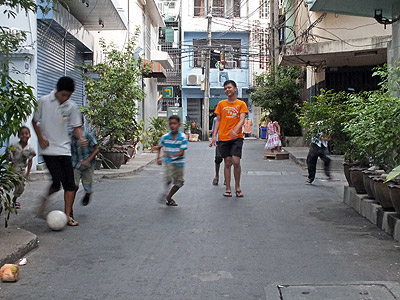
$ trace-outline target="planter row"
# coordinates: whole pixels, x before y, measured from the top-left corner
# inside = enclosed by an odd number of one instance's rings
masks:
[[[345,175],[347,180],[350,187],[354,187],[357,193],[362,195],[367,194],[368,198],[374,200],[381,205],[384,210],[391,211],[395,211],[400,214],[400,186],[392,183],[385,183],[385,176],[383,175],[384,171],[371,171],[358,167],[352,167],[345,163],[344,169]]]
[[[343,201],[352,208],[365,218],[391,236],[397,241],[400,241],[400,216],[397,212],[393,211],[389,211],[385,209],[379,204],[375,200],[369,199],[368,194],[357,194],[357,193],[354,187],[344,186],[344,197]]]

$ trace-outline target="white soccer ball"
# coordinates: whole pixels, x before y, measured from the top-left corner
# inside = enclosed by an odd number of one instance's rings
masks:
[[[55,210],[48,213],[47,218],[47,223],[50,228],[55,231],[59,231],[63,229],[66,225],[68,221],[67,217],[65,213],[59,210]]]

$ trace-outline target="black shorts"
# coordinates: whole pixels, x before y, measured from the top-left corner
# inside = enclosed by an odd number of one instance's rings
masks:
[[[242,157],[243,138],[239,138],[234,140],[228,141],[219,141],[218,144],[219,150],[223,159],[224,158],[231,156],[236,156],[240,158]]]
[[[60,190],[62,184],[64,191],[75,191],[76,187],[74,177],[74,173],[72,165],[71,156],[48,156],[44,155],[43,158],[50,173],[52,178],[52,182],[51,189],[56,191]]]
[[[215,164],[221,164],[223,160],[222,155],[221,157],[220,147],[217,145],[215,152]]]

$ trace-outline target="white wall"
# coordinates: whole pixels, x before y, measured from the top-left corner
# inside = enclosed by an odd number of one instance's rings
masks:
[[[148,60],[151,58],[147,57],[145,49],[146,31],[146,24],[145,19],[150,18],[150,32],[151,36],[150,41],[150,46],[151,50],[157,50],[159,37],[159,28],[155,21],[151,19],[150,13],[146,11],[146,8],[141,5],[138,0],[131,0],[129,4],[129,19],[128,16],[128,1],[120,1],[120,7],[124,10],[125,18],[129,21],[130,35],[133,39],[137,26],[140,30],[140,34],[137,39],[135,47],[143,49],[138,53]],[[144,85],[144,89],[146,96],[142,103],[137,103],[140,109],[139,118],[143,118],[145,121],[145,125],[148,126],[148,120],[152,117],[157,117],[157,100],[158,96],[157,85],[157,80],[153,78],[143,80]],[[108,43],[112,42],[116,44],[118,49],[122,49],[126,44],[128,40],[128,30],[110,31],[104,31],[97,32],[99,31],[91,32],[95,38],[94,63],[101,62],[104,57],[98,43],[99,39],[102,38]]]
[[[13,79],[22,81],[33,87],[37,87],[37,75],[36,71],[37,65],[36,55],[37,49],[37,36],[36,15],[31,12],[27,14],[23,11],[18,13],[15,19],[13,18],[7,18],[7,16],[2,13],[0,15],[0,25],[18,29],[26,32],[28,37],[21,48],[21,54],[13,57],[13,67],[20,72],[20,74],[14,73],[10,74]],[[30,115],[29,119],[22,125],[28,126],[31,129],[32,137],[29,142],[32,147],[38,152],[38,142],[32,126],[32,118]],[[12,143],[19,140],[17,137],[12,137],[9,142]],[[37,161],[37,156],[34,159],[34,168],[36,167]],[[0,6],[0,13],[5,9],[4,6]],[[35,97],[38,91],[34,90]]]

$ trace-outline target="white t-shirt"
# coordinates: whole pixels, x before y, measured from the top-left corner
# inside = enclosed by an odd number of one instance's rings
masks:
[[[44,138],[49,141],[49,146],[43,150],[40,146],[40,155],[57,156],[71,156],[71,138],[68,131],[68,128],[73,128],[80,127],[82,124],[81,114],[77,106],[72,101],[68,100],[61,105],[59,101],[55,96],[56,91],[54,90],[49,94],[39,99],[37,109],[34,114],[33,121],[38,123],[38,125]]]

